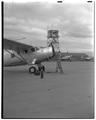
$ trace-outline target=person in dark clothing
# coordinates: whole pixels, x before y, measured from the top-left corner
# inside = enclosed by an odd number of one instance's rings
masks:
[[[44,78],[44,74],[45,68],[42,64],[39,68],[41,79],[43,79]]]

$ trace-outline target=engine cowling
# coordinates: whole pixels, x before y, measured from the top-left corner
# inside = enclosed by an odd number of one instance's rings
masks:
[[[37,64],[43,61],[45,61],[50,58],[52,58],[55,54],[53,46],[49,46],[51,47],[41,48],[40,49],[36,51],[34,56],[35,56],[33,60],[32,59],[32,64]]]

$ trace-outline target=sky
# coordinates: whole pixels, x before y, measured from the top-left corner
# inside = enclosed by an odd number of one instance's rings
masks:
[[[13,40],[23,42],[26,44],[29,44],[33,46],[46,46],[47,44],[47,30],[50,29],[55,29],[59,30],[59,35],[60,49],[61,51],[78,52],[93,52],[94,50],[94,46],[93,27],[93,4],[91,3],[79,3],[75,4],[69,3],[60,4],[43,2],[44,3],[37,2],[27,3],[4,3],[4,37]]]

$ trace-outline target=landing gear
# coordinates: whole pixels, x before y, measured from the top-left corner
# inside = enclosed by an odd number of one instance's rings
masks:
[[[40,75],[42,79],[44,75],[43,74],[44,70],[45,72],[45,66],[40,64],[38,65],[36,65],[29,68],[29,73],[31,73],[32,75],[32,73],[36,75]]]
[[[33,66],[29,68],[29,73],[36,73],[36,67]]]

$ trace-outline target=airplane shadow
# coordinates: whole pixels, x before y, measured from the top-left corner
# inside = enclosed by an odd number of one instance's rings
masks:
[[[35,75],[30,73],[29,74],[28,70],[3,70],[3,73],[6,74],[6,73],[9,74],[7,73],[12,74],[26,74]],[[62,73],[54,71],[45,71],[44,74],[58,74],[65,75],[63,74],[68,75],[68,73],[69,72],[65,71]]]
[[[67,75],[74,74],[76,72],[72,71],[63,71],[63,73],[58,72],[54,71],[47,71],[44,73],[50,74],[54,74]]]
[[[25,69],[22,69],[18,70],[20,69],[14,70],[10,69],[9,71],[9,69],[5,69],[4,71],[3,69],[3,74],[22,74],[35,75],[30,73],[29,72],[29,71]],[[51,74],[64,75],[74,74],[74,72],[70,71],[63,71],[63,73],[58,72],[54,71],[45,71],[44,74]]]
[[[4,70],[3,73],[7,73],[14,74],[23,74],[24,72],[24,74],[29,72],[25,70]]]
[[[50,74],[66,74],[64,72],[62,73],[54,71],[45,71],[45,73]]]

